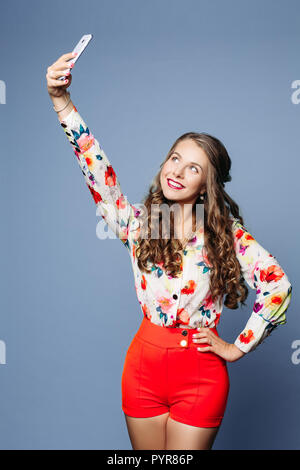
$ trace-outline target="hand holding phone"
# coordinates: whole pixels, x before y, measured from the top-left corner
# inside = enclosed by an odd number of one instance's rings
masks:
[[[73,50],[72,53],[77,53],[77,55],[73,58],[68,61],[69,64],[75,64],[89,43],[93,36],[92,34],[86,34],[88,35],[83,35]],[[61,80],[65,80],[66,77],[64,76],[57,79]]]

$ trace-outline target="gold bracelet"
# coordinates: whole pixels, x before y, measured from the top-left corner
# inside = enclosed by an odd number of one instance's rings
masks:
[[[58,112],[57,113],[62,111],[67,107],[71,100],[70,95],[70,93],[69,92],[65,92],[69,95],[69,99],[65,106],[61,109],[60,110],[56,110],[54,104],[53,107],[54,111]]]

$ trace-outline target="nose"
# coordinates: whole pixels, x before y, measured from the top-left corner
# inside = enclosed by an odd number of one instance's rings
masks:
[[[183,174],[183,166],[182,168],[179,164],[174,170],[174,175],[177,177],[179,177],[183,179],[184,175]]]

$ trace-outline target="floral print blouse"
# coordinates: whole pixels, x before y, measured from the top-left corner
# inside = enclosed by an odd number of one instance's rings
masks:
[[[194,328],[201,327],[216,327],[219,323],[224,300],[213,302],[209,290],[210,269],[204,246],[204,235],[200,229],[184,248],[180,276],[174,278],[168,275],[162,264],[150,264],[151,273],[140,272],[137,262],[136,251],[141,219],[139,210],[128,202],[122,191],[116,174],[104,151],[73,105],[73,109],[60,122],[72,147],[88,188],[101,215],[109,227],[125,246],[129,254],[133,270],[136,293],[143,315],[150,321],[163,327],[177,327],[181,324]],[[243,276],[249,287],[256,290],[256,297],[252,312],[243,330],[233,342],[244,353],[252,352],[277,326],[286,324],[286,311],[290,303],[292,287],[287,276],[274,257],[263,248],[237,219],[231,217],[236,255],[241,267]]]

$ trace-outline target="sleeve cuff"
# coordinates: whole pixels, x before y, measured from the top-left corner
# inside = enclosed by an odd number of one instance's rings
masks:
[[[245,353],[253,351],[259,344],[263,342],[266,337],[270,335],[271,331],[272,331],[278,326],[270,321],[266,321],[265,319],[254,312],[248,321],[243,331],[239,335],[234,342],[235,346]]]

